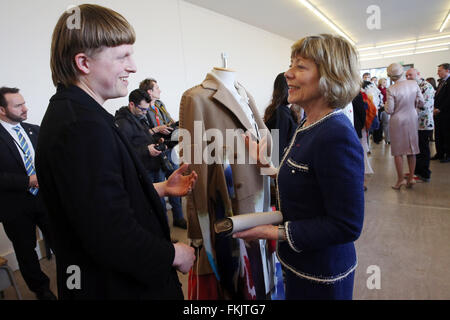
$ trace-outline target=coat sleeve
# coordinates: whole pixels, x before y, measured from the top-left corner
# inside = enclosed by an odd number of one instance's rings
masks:
[[[126,274],[140,282],[150,286],[154,284],[154,279],[165,279],[171,271],[175,252],[173,245],[165,239],[155,235],[144,229],[135,219],[129,195],[130,190],[125,190],[123,176],[129,173],[123,172],[123,148],[119,147],[118,139],[113,129],[105,124],[83,122],[71,125],[58,141],[53,149],[58,155],[58,160],[51,163],[52,179],[57,189],[64,209],[60,214],[65,214],[70,224],[89,256],[105,269],[110,269]]]
[[[208,166],[203,160],[203,150],[206,150],[206,141],[203,141],[202,136],[205,130],[203,115],[201,108],[201,102],[195,101],[195,97],[188,94],[184,94],[181,99],[180,108],[179,124],[180,130],[180,151],[182,162],[190,164],[190,169],[196,172],[198,177],[195,187],[192,192],[188,197],[187,213],[188,225],[188,237],[192,239],[201,239],[202,235],[198,215],[209,215],[208,204]],[[198,129],[202,130],[200,133]]]
[[[328,246],[352,242],[358,238],[362,230],[364,213],[364,193],[363,189],[364,173],[364,160],[362,147],[352,131],[345,134],[328,134],[318,139],[313,158],[315,177],[319,186],[326,215],[286,223],[289,244],[295,251],[320,249]],[[331,132],[338,132],[342,130],[331,130]],[[310,212],[311,216],[314,216],[314,212]]]
[[[387,88],[386,93],[386,97],[385,112],[390,115],[394,113],[395,109],[395,99],[391,92],[389,88]]]

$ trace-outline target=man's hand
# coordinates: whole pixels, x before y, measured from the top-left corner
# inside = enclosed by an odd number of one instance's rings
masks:
[[[154,133],[160,133],[165,135],[169,135],[173,129],[173,128],[166,125],[160,125],[162,126],[155,127],[151,129]]]
[[[434,116],[438,115],[440,112],[440,110],[436,108],[433,110],[433,112]]]
[[[184,196],[190,192],[194,187],[197,180],[198,176],[194,170],[189,176],[182,175],[188,170],[189,164],[184,164],[171,175],[165,183],[164,194],[170,196]]]
[[[178,242],[178,243],[173,244],[173,245],[175,249],[175,257],[172,265],[179,271],[183,273],[184,274],[188,273],[189,271],[192,267],[196,257],[195,258],[195,253],[194,248],[191,247],[183,243]]]
[[[30,176],[29,177],[29,187],[32,188],[39,188],[37,177],[37,175],[35,174]]]
[[[161,154],[161,151],[159,151],[155,149],[155,144],[150,144],[152,145],[148,145],[148,149],[151,156],[154,157],[155,157]]]

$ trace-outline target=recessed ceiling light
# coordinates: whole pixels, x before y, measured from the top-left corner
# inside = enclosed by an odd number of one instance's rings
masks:
[[[443,22],[439,30],[439,32],[442,32],[446,26],[450,18],[450,10],[449,10],[446,16],[446,17]]]
[[[382,55],[396,52],[400,52],[405,51],[412,50],[416,49],[413,47],[409,47],[411,48],[405,48],[393,50],[385,51],[381,52]]]
[[[388,47],[397,46],[403,45],[416,43],[416,40],[409,40],[411,41],[406,41],[393,43],[389,44],[381,45],[377,45],[376,48],[384,48]]]
[[[424,51],[416,52],[416,54],[428,53],[430,52],[445,51],[450,49],[448,48],[442,48],[438,49]]]
[[[418,39],[417,42],[421,42],[428,41],[437,40],[446,38],[450,38],[450,35],[444,35],[442,36],[431,37],[429,38]]]
[[[337,33],[346,39],[353,45],[355,45],[355,42],[344,32],[328,18],[308,1],[306,0],[299,0],[300,4],[301,3],[311,11],[324,22],[329,26]]]

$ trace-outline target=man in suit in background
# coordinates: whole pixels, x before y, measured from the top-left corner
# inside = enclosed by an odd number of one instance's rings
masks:
[[[431,160],[440,160],[440,162],[445,163],[450,162],[450,63],[444,63],[438,66],[438,75],[441,81],[436,91],[434,108],[435,126],[436,154]]]
[[[49,289],[49,278],[42,272],[35,249],[36,245],[36,225],[42,230],[46,240],[50,240],[48,217],[39,192],[39,186],[34,166],[35,150],[40,126],[23,123],[27,118],[27,108],[23,97],[17,88],[1,87],[0,92],[0,200],[2,208],[0,215],[0,220],[3,224],[6,233],[13,245],[21,273],[30,290],[34,292],[39,300],[56,300],[55,296]]]

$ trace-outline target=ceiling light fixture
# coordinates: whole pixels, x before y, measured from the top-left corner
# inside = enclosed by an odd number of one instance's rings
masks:
[[[386,44],[382,44],[374,46],[368,47],[360,48],[356,49],[360,52],[370,50],[383,48],[397,46],[422,42],[437,40],[443,39],[450,38],[450,34],[447,35],[439,36],[425,38],[400,42]]]
[[[422,42],[427,41],[438,40],[446,38],[450,38],[450,35],[442,35],[444,36],[439,36],[427,38],[419,39],[418,38],[417,42]]]
[[[385,58],[389,58],[394,57],[405,56],[414,55],[414,53],[401,53],[403,54],[388,55],[382,57]]]
[[[442,32],[447,24],[450,18],[450,10],[449,10],[446,16],[446,17],[443,22],[439,30],[439,32]]]
[[[371,53],[360,55],[360,57],[364,57],[377,55],[380,53],[376,52],[375,53]]]
[[[387,51],[383,51],[380,53],[384,55],[385,54],[386,54],[398,52],[413,50],[416,48],[412,47],[409,47],[411,48],[407,48],[392,50]]]
[[[361,62],[380,59],[396,57],[404,56],[408,56],[412,55],[428,53],[441,51],[445,51],[450,49],[450,48],[446,47],[447,48],[441,48],[429,50],[412,52],[408,53],[404,53],[389,55],[380,55],[376,57],[372,57],[364,58],[360,59]]]
[[[437,47],[446,45],[450,45],[450,42],[444,42],[446,43],[441,43],[430,45],[423,46],[417,47],[416,46],[416,50],[419,49],[424,49],[426,48]]]
[[[353,45],[355,45],[355,42],[345,33],[321,12],[310,3],[309,1],[305,0],[299,0],[300,4],[301,3],[311,11],[324,22],[329,26],[337,33],[346,39]]]
[[[376,48],[381,49],[379,48],[384,48],[388,47],[397,46],[403,45],[416,43],[416,40],[409,40],[411,41],[406,41],[394,43],[382,45],[377,45]]]
[[[416,52],[416,54],[430,53],[431,52],[444,51],[449,50],[448,46],[447,48],[443,48],[431,50]]]
[[[361,52],[361,51],[365,51],[373,49],[376,49],[376,47],[374,46],[370,47],[360,48],[356,49]]]

